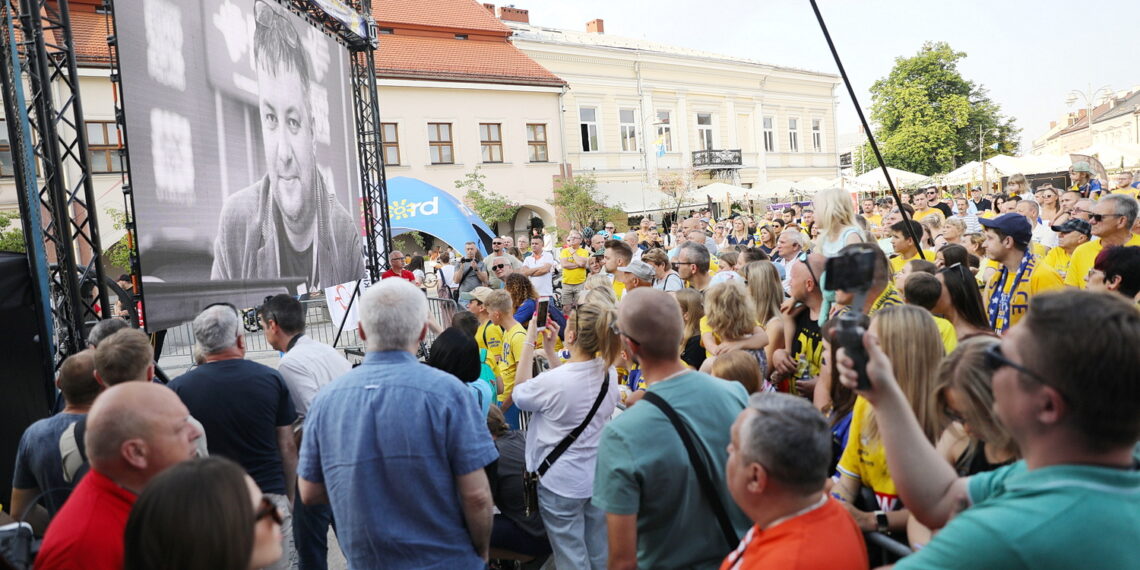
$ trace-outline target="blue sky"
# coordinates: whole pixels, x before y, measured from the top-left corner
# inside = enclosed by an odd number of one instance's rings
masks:
[[[1049,123],[1071,108],[1065,102],[1068,92],[1109,85],[1115,90],[1127,90],[1140,83],[1140,3],[1135,0],[1084,0],[1080,2],[1009,0],[931,2],[924,0],[817,0],[865,112],[870,108],[869,85],[888,74],[896,57],[915,54],[925,41],[947,41],[956,50],[968,53],[958,68],[966,78],[984,85],[1006,114],[1015,117],[1022,132],[1024,149],[1047,129]],[[518,0],[515,6],[529,10],[531,24],[584,30],[586,21],[603,18],[607,34],[640,38],[812,70],[838,73],[808,0],[616,0],[534,1]],[[845,89],[840,88],[839,134],[856,132],[859,121]]]

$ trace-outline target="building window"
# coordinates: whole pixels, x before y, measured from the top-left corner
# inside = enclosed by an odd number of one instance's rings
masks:
[[[776,148],[774,130],[774,118],[770,116],[765,116],[763,119],[763,132],[764,148],[766,152],[775,152]]]
[[[482,159],[484,163],[503,163],[503,155],[501,131],[501,124],[495,123],[481,123],[479,126],[480,138],[482,150]]]
[[[697,126],[700,150],[713,150],[713,137],[712,114],[697,114]]]
[[[545,124],[527,124],[526,126],[529,151],[529,162],[548,162],[547,132]]]
[[[10,177],[14,176],[14,161],[5,120],[0,119],[0,177]]]
[[[812,119],[812,136],[813,152],[823,152],[822,131],[822,119]]]
[[[398,133],[397,123],[381,123],[381,139],[383,155],[383,161],[385,166],[396,166],[400,165],[400,159]]]
[[[430,162],[433,164],[454,164],[452,138],[452,129],[450,123],[428,123],[429,135],[429,148]]]
[[[583,152],[594,152],[599,150],[599,141],[597,123],[597,109],[590,107],[584,107],[580,109],[580,127]]]
[[[659,110],[657,113],[657,144],[660,152],[672,152],[671,129],[671,112],[666,110],[664,111]]]
[[[89,159],[89,167],[92,173],[112,173],[121,172],[121,168],[118,151],[122,148],[118,125],[113,121],[85,121],[87,130]]]
[[[638,151],[637,138],[636,109],[620,109],[619,114],[621,145],[623,151]]]
[[[789,118],[788,120],[789,152],[799,152],[798,143],[798,118]]]

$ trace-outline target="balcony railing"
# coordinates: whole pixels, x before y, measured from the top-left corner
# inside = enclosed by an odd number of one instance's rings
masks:
[[[692,162],[693,168],[699,169],[738,168],[742,166],[742,152],[740,149],[728,150],[722,149],[720,150],[704,150],[692,152]]]

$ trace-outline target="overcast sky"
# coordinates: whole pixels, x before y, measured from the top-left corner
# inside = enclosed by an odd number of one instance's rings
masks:
[[[934,2],[923,0],[817,0],[864,110],[869,113],[871,83],[889,73],[896,57],[914,55],[925,41],[947,41],[956,50],[968,53],[958,67],[965,78],[988,87],[992,99],[1022,128],[1023,152],[1027,152],[1031,140],[1047,131],[1048,124],[1070,109],[1065,102],[1068,92],[1109,85],[1115,90],[1127,90],[1140,83],[1140,3],[1136,0],[1083,0],[1076,2],[1053,0],[957,0]],[[639,38],[742,57],[769,63],[839,74],[808,0],[559,0],[516,0],[515,6],[528,10],[533,25],[585,30],[585,22],[601,17],[607,34]],[[841,87],[838,127],[840,135],[857,132],[858,119],[846,90]]]

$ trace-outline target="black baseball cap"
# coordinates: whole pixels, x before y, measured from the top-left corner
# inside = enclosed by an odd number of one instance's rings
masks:
[[[1063,223],[1064,224],[1051,226],[1052,230],[1059,233],[1076,232],[1082,233],[1087,237],[1091,237],[1091,224],[1087,221],[1077,218],[1070,218]]]

